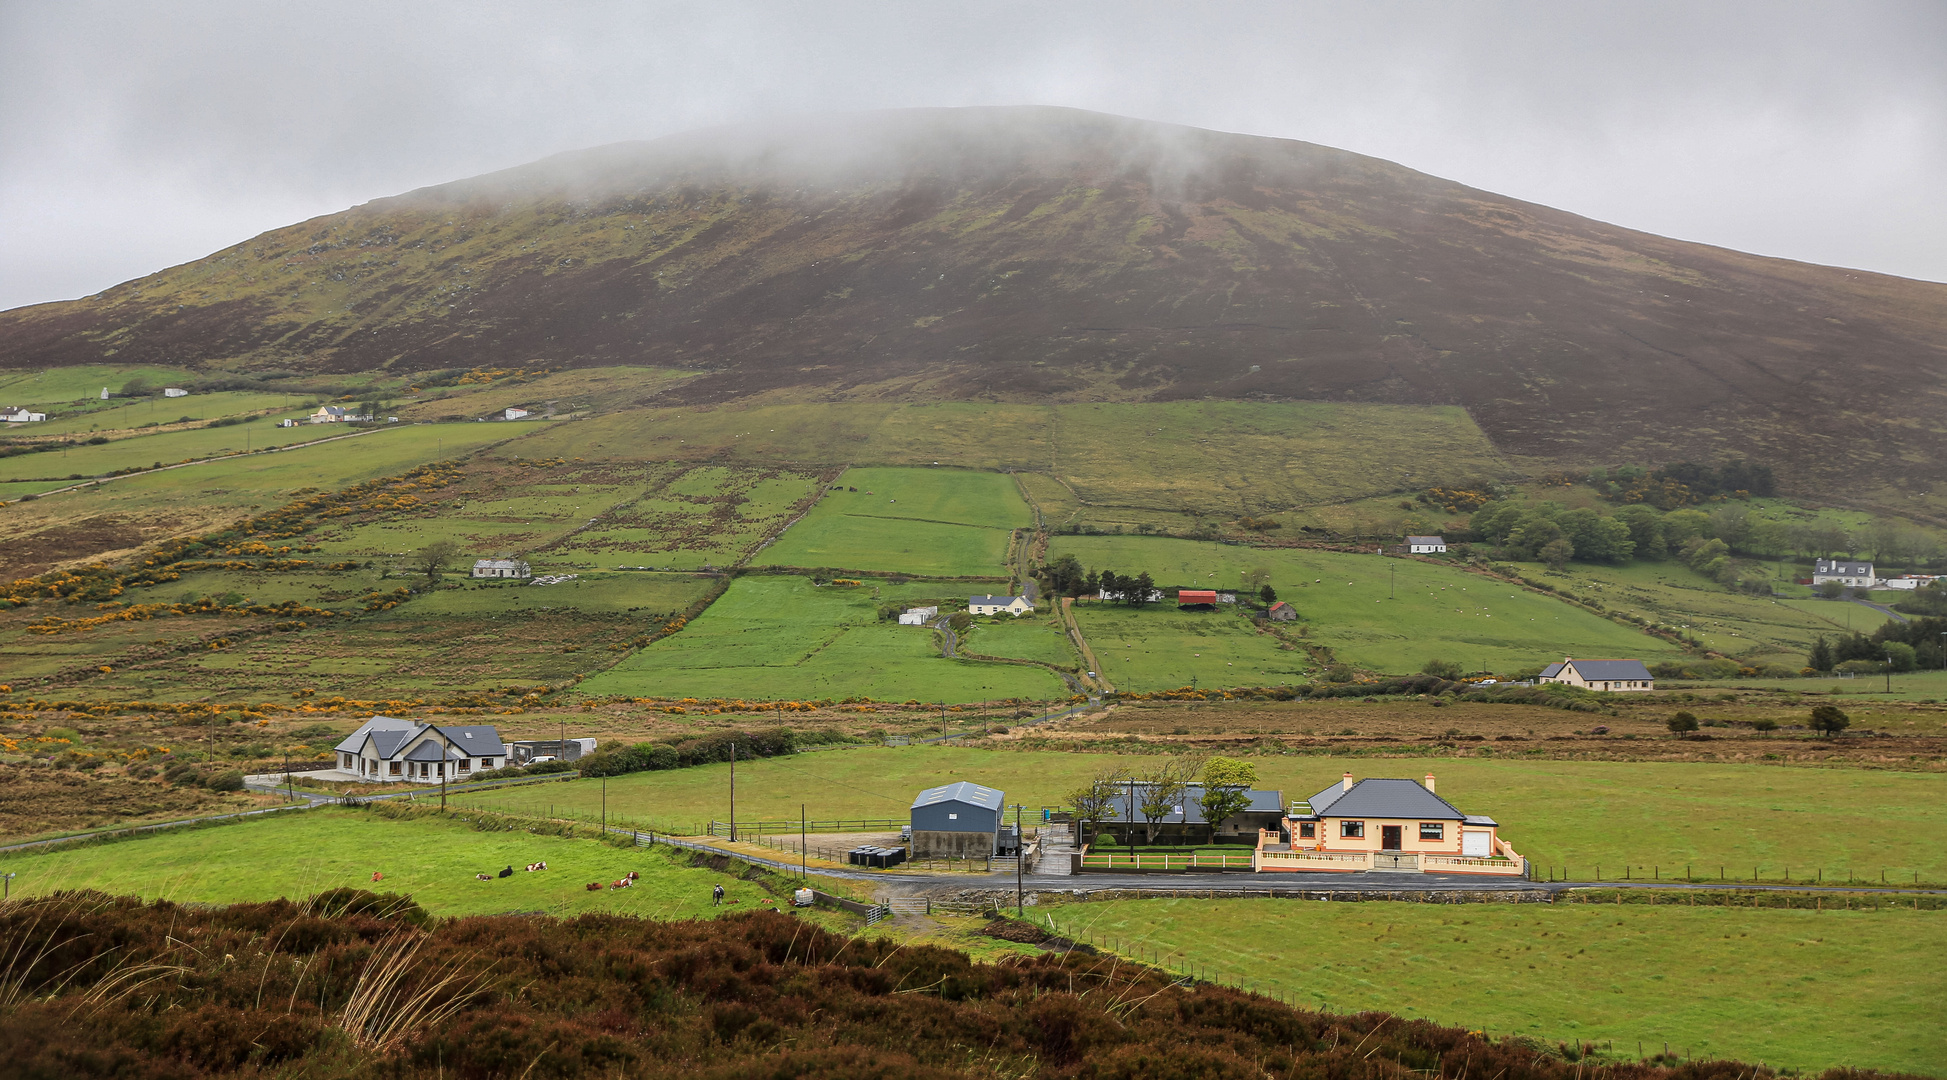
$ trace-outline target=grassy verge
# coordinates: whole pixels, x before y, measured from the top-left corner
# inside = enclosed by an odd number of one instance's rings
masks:
[[[1805,1069],[1845,1066],[1945,1074],[1947,1031],[1930,1018],[1947,989],[1940,967],[1914,960],[1947,949],[1947,912],[1886,909],[1878,912],[1582,905],[1443,905],[1245,900],[1146,900],[1062,906],[1042,915],[1063,934],[1293,1000],[1302,1006],[1340,1011],[1389,1010],[1408,1017],[1554,1041],[1611,1042],[1623,1054],[1671,1049],[1696,1058],[1731,1057]]]
[[[78,887],[186,903],[218,904],[306,896],[332,888],[351,887],[408,894],[437,916],[541,911],[562,916],[604,910],[665,919],[712,915],[711,887],[723,883],[736,910],[750,910],[768,895],[760,886],[690,865],[662,849],[621,848],[595,840],[513,831],[478,831],[465,821],[436,815],[397,820],[370,811],[333,808],[27,855],[0,856],[0,872],[14,872],[13,891],[31,895]],[[632,889],[588,891],[586,883],[615,881],[632,869],[642,876]],[[515,868],[514,876],[479,882],[474,874],[494,874],[507,865]],[[547,871],[526,873],[524,865],[547,861]]]

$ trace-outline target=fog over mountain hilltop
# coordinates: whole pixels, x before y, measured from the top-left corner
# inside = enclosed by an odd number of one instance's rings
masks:
[[[186,364],[212,370],[415,371],[458,367],[644,364],[704,372],[664,398],[709,403],[758,395],[981,400],[1304,399],[1464,405],[1503,453],[1569,464],[1753,456],[1801,491],[1932,484],[1947,457],[1940,417],[1947,364],[1947,285],[1763,258],[1622,229],[1331,148],[1052,108],[966,108],[809,117],[597,148],[377,201],[282,229],[85,299],[0,312],[0,366],[22,369],[93,362]]]

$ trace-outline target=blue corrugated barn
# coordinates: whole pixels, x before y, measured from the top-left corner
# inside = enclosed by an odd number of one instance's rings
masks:
[[[910,820],[914,858],[986,858],[997,852],[1005,802],[1004,792],[969,782],[959,782],[921,791],[912,805]]]

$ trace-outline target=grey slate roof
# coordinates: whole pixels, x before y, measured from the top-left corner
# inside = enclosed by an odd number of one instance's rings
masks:
[[[1003,596],[983,595],[969,597],[969,605],[999,605],[1003,606],[1010,605],[1018,598],[1013,596]]]
[[[360,754],[369,736],[375,740],[375,751],[382,757],[391,757],[409,736],[422,726],[412,721],[378,715],[374,715],[334,748],[338,752]]]
[[[1140,807],[1148,785],[1134,784],[1133,801],[1130,796],[1130,784],[1118,785],[1119,793],[1102,819],[1107,822],[1133,821],[1139,823],[1147,823]],[[1206,824],[1206,819],[1199,804],[1205,790],[1204,784],[1190,784],[1179,799],[1182,812],[1173,810],[1159,820],[1159,824],[1181,823]],[[1241,813],[1268,813],[1282,815],[1284,808],[1282,792],[1274,790],[1254,790],[1245,792],[1250,801]]]
[[[1552,663],[1543,669],[1540,677],[1545,678],[1552,678],[1557,676],[1561,672],[1565,665],[1562,663]]]
[[[1405,538],[1409,545],[1428,545],[1428,544],[1444,546],[1444,539],[1440,536],[1415,536],[1410,535]]]
[[[442,725],[438,729],[450,739],[455,748],[465,756],[485,757],[490,756],[503,756],[508,752],[499,739],[496,729],[489,725]]]
[[[1647,681],[1654,678],[1639,659],[1588,660],[1576,659],[1571,661],[1575,669],[1586,681],[1617,681],[1636,680]]]
[[[441,744],[432,739],[419,744],[406,754],[405,760],[412,762],[435,762],[445,760],[457,760],[459,756],[450,752]]]
[[[1464,821],[1467,816],[1414,780],[1368,778],[1356,782],[1350,790],[1344,790],[1340,784],[1334,784],[1309,800],[1315,816],[1345,818],[1377,818]]]
[[[1873,576],[1873,563],[1864,561],[1853,561],[1820,559],[1815,562],[1815,573],[1848,576]]]
[[[912,809],[945,801],[956,801],[997,811],[1004,808],[1004,793],[999,790],[985,787],[969,782],[958,782],[924,790],[915,798]]]

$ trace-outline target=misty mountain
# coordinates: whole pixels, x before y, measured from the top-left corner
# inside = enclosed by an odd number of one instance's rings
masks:
[[[712,402],[760,394],[999,400],[1299,399],[1464,405],[1503,452],[1544,464],[1755,457],[1799,490],[1851,492],[1933,483],[1946,463],[1947,286],[1760,257],[1634,232],[1326,147],[1045,108],[906,111],[798,120],[598,148],[375,202],[285,228],[82,300],[0,312],[0,366],[23,369],[90,362],[185,364],[209,370],[412,371],[460,367],[644,364],[704,372],[669,395]]]

